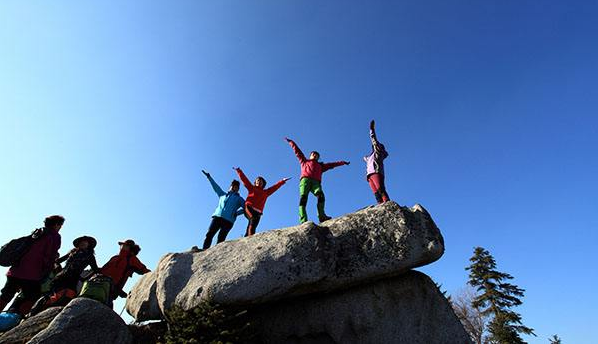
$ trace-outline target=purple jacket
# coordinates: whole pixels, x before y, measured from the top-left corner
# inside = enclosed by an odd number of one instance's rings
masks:
[[[22,258],[18,265],[10,268],[7,273],[7,276],[26,280],[39,281],[43,279],[53,268],[55,260],[59,257],[58,251],[61,245],[61,236],[57,231],[49,230],[45,233],[33,243],[30,249]]]
[[[370,176],[370,175],[375,173],[384,174],[384,166],[383,162],[385,158],[389,155],[385,149],[384,145],[379,142],[376,137],[376,134],[374,130],[370,130],[370,137],[372,144],[372,153],[369,155],[364,157],[364,161],[366,162],[366,176]]]

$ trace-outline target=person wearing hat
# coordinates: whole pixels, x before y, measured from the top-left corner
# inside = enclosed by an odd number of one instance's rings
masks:
[[[31,310],[30,315],[34,315],[51,306],[63,306],[76,296],[77,286],[81,278],[81,274],[89,265],[94,272],[100,272],[95,257],[95,249],[97,242],[95,238],[88,236],[83,236],[76,238],[73,242],[74,248],[70,250],[67,254],[55,260],[56,266],[59,267],[61,263],[65,262],[65,268],[58,272],[51,283],[50,290],[48,294],[42,296],[34,305]]]
[[[118,242],[120,246],[119,254],[114,256],[101,268],[100,273],[105,276],[109,277],[112,281],[111,300],[112,301],[119,297],[126,297],[127,295],[123,290],[124,287],[129,277],[130,277],[135,273],[142,275],[151,271],[137,258],[137,256],[141,249],[132,238],[124,241]]]
[[[65,268],[57,274],[52,283],[52,290],[54,291],[66,288],[76,290],[77,285],[84,270],[85,270],[89,265],[94,272],[100,272],[95,257],[95,249],[97,242],[95,238],[88,236],[82,236],[77,238],[73,242],[74,248],[70,250],[67,254],[57,259],[55,264],[60,264],[66,261]]]

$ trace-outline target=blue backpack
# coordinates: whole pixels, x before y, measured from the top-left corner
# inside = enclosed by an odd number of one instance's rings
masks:
[[[4,332],[9,330],[13,328],[18,325],[22,318],[20,314],[16,313],[8,312],[3,312],[1,313],[0,314],[0,332]]]

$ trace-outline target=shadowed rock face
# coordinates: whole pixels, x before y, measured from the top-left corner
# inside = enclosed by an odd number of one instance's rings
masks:
[[[163,257],[155,271],[143,277],[133,289],[127,303],[127,311],[138,320],[160,319],[164,311],[176,304],[186,309],[195,308],[203,299],[228,305],[257,304],[304,295],[324,293],[354,285],[367,284],[379,279],[400,275],[412,268],[428,264],[440,258],[444,251],[443,238],[427,211],[418,205],[411,208],[401,207],[392,201],[382,205],[368,208],[325,222],[318,226],[311,222],[293,227],[261,233],[255,236],[223,243],[203,252],[169,254]]]
[[[132,342],[132,336],[127,326],[122,319],[110,308],[94,300],[83,298],[76,298],[67,305],[52,321],[47,327],[32,338],[28,343],[35,344],[67,344],[92,343],[102,344],[106,343],[115,344],[127,344]]]
[[[463,344],[471,342],[466,332],[447,301],[429,277],[419,272],[411,271],[403,275],[373,282],[367,285],[361,285],[340,291],[290,300],[282,300],[253,309],[253,318],[262,332],[260,342],[267,343],[307,344],[318,343],[394,343],[415,344],[454,343]]]

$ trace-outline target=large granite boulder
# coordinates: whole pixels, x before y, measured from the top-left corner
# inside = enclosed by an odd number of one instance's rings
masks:
[[[311,222],[293,227],[261,233],[254,236],[221,243],[210,249],[197,253],[192,252],[169,254],[163,257],[155,270],[139,282],[133,289],[127,304],[127,311],[139,320],[158,319],[175,304],[185,309],[192,309],[204,299],[226,305],[252,305],[310,294],[327,292],[402,274],[412,268],[428,264],[440,258],[444,251],[443,238],[427,211],[419,205],[409,208],[400,206],[393,202],[388,202],[382,205],[367,208],[323,223],[319,226]]]
[[[290,300],[283,300],[262,306],[253,312],[252,316],[262,334],[259,342],[268,343],[307,344],[318,343],[371,343],[438,344],[455,343],[462,344],[471,343],[470,339],[448,302],[430,278],[423,273],[412,271],[403,275],[382,280],[366,285],[357,286],[344,290]]]
[[[61,311],[63,307],[53,307],[23,321],[17,326],[1,335],[0,338],[0,344],[9,344],[26,343],[37,334],[48,327],[48,326],[52,321]]]
[[[132,342],[132,336],[127,326],[124,322],[121,317],[108,307],[94,300],[83,298],[76,298],[67,305],[52,321],[47,327],[32,338],[28,343],[35,344],[77,344],[81,343],[92,344],[102,344],[106,343],[117,344],[128,344]]]

